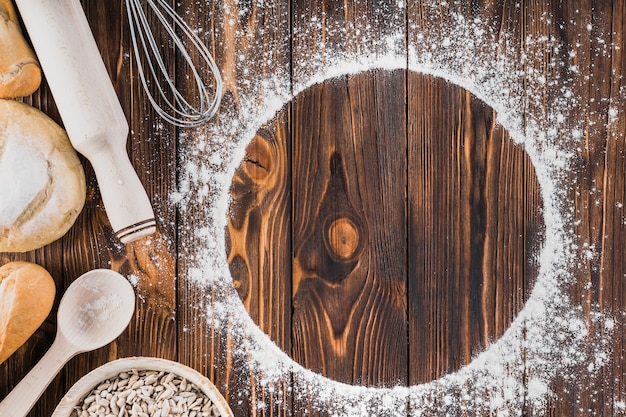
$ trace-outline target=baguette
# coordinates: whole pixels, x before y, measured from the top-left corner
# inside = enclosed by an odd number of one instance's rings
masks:
[[[2,363],[24,344],[43,322],[49,314],[52,308],[56,292],[54,280],[44,267],[28,262],[12,262],[0,267],[0,363]]]
[[[17,16],[11,0],[0,0],[0,98],[13,98],[27,96],[33,93],[39,88],[41,81],[41,68],[34,53],[22,35]]]

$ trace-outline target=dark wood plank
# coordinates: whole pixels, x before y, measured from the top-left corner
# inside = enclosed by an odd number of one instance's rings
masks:
[[[514,144],[505,130],[496,121],[495,112],[463,89],[438,78],[415,76],[409,78],[409,200],[412,260],[409,287],[411,364],[410,373],[412,384],[428,382],[458,370],[503,335],[524,305],[537,277],[538,267],[536,261],[543,234],[540,191],[532,164],[521,146]],[[448,2],[440,6],[424,2],[408,3],[409,50],[415,51],[408,62],[435,62],[434,67],[461,77],[474,77],[477,83],[490,83],[490,79],[502,80],[500,88],[512,88],[512,96],[522,91],[524,84],[516,85],[512,77],[502,77],[524,69],[518,45],[524,45],[525,36],[536,35],[521,28],[531,5],[505,2]],[[431,398],[432,405],[414,404],[429,415],[444,409],[454,414],[467,406],[469,415],[488,414],[491,394],[474,387],[490,382],[470,380],[458,388],[445,391],[453,400],[445,404],[438,393]],[[502,411],[514,414],[525,411],[518,405],[502,404]],[[486,77],[490,63],[502,60],[495,73]],[[462,400],[463,390],[471,392],[469,400]],[[516,383],[522,388],[525,382],[520,375]],[[504,42],[496,48],[491,48],[497,41]],[[478,87],[479,93],[490,94]]]
[[[571,193],[578,222],[575,232],[580,239],[580,264],[572,294],[581,303],[589,328],[590,336],[585,351],[594,359],[603,342],[608,340],[610,359],[601,370],[579,369],[581,378],[571,386],[570,405],[560,403],[555,407],[559,415],[571,415],[572,410],[587,415],[613,416],[624,413],[624,326],[617,324],[612,332],[606,328],[604,320],[594,320],[596,312],[602,312],[619,323],[623,313],[624,303],[622,246],[624,229],[623,219],[624,167],[623,139],[624,107],[621,78],[624,71],[623,7],[622,3],[581,1],[562,5],[560,10],[565,20],[571,22],[567,34],[568,45],[575,54],[572,59],[579,71],[576,81],[576,93],[580,95],[581,106],[579,120],[583,121],[583,137],[578,149],[578,165],[570,180],[575,184]]]
[[[224,81],[224,95],[219,114],[204,128],[181,132],[185,137],[182,143],[181,159],[212,171],[225,168],[228,161],[217,167],[209,162],[214,152],[222,156],[224,148],[231,148],[239,130],[229,128],[233,120],[250,121],[250,116],[262,106],[264,98],[274,93],[271,83],[263,83],[265,79],[288,77],[283,80],[289,86],[289,33],[290,16],[289,1],[265,3],[228,1],[181,4],[192,27],[203,27],[204,37],[220,67]],[[266,135],[259,135],[254,139],[244,163],[245,167],[233,178],[234,188],[242,181],[251,187],[249,195],[236,195],[231,211],[237,219],[240,213],[253,213],[251,222],[231,222],[229,256],[233,262],[232,277],[250,314],[279,346],[289,350],[291,334],[289,281],[282,280],[288,272],[273,248],[260,245],[269,242],[278,246],[280,238],[289,240],[288,232],[283,223],[288,217],[289,206],[283,203],[281,215],[267,214],[264,209],[269,204],[281,204],[284,182],[289,178],[285,161],[289,133],[281,121],[288,116],[283,112],[275,122],[270,122]],[[186,279],[187,272],[197,266],[194,260],[203,251],[193,230],[206,227],[206,208],[184,207],[179,223],[179,280],[180,319],[179,323],[180,361],[206,373],[222,391],[237,416],[290,416],[290,388],[284,380],[272,385],[259,385],[257,372],[249,366],[239,333],[232,330],[233,322],[217,323],[211,316],[200,315],[194,306],[208,304],[210,308],[222,302],[231,288],[205,285]],[[224,125],[228,137],[217,138],[211,132]],[[209,183],[209,196],[216,197],[215,184]],[[182,68],[181,86],[185,85],[185,70]],[[266,279],[279,284],[275,287],[267,284]],[[238,241],[232,244],[234,235]]]
[[[291,190],[290,139],[287,131],[288,123],[288,109],[283,109],[270,125],[258,132],[247,147],[245,156],[233,179],[230,194],[232,198],[227,235],[228,245],[228,260],[235,287],[247,310],[257,325],[284,351],[291,352],[291,318],[283,313],[291,310],[291,227]]]
[[[371,386],[406,384],[406,263],[406,208],[405,199],[406,177],[406,127],[404,107],[405,81],[403,72],[377,72],[337,79],[313,87],[297,96],[294,103],[293,203],[294,207],[294,283],[294,359],[308,368],[338,381]]]
[[[586,132],[592,81],[584,79],[589,75],[592,52],[590,45],[592,34],[587,29],[594,18],[592,11],[593,6],[591,1],[584,0],[565,3],[559,8],[558,14],[567,27],[561,33],[573,56],[571,60],[580,72],[575,82],[575,93],[585,105],[575,111],[577,121],[582,121],[585,138],[577,146],[577,169],[569,175],[576,184],[570,193],[572,203],[576,211],[577,224],[574,231],[579,240],[578,244],[588,245],[591,233],[598,237],[598,232],[590,231],[597,226],[590,225],[591,218],[588,210],[595,211],[593,218],[600,213],[593,203],[589,204],[591,199],[595,200],[597,196],[590,196],[590,189],[596,186],[591,183],[602,177],[602,166],[590,167],[602,161],[603,144],[595,139],[590,141]],[[555,382],[556,398],[546,407],[553,416],[569,416],[579,413],[584,414],[590,412],[586,405],[591,392],[585,386],[593,386],[594,382],[584,376],[584,371],[578,380],[585,380],[584,384],[580,384],[576,381],[566,381],[560,380]],[[569,290],[575,303],[580,303],[587,317],[591,306],[584,301],[587,283],[591,282],[592,266],[583,254],[581,249],[577,254],[579,259],[575,276],[575,283]],[[599,411],[599,406],[594,407]],[[590,155],[593,162],[589,160]]]
[[[234,285],[247,311],[262,331],[268,335],[277,346],[285,352],[292,352],[291,295],[291,211],[292,203],[291,198],[290,135],[288,131],[288,108],[284,108],[274,119],[258,132],[247,147],[244,159],[234,176],[230,191],[231,198],[228,227],[226,235],[228,260]],[[289,412],[288,406],[281,410],[274,405],[273,395],[268,395],[261,386],[255,389],[269,406],[270,412],[279,415]],[[285,375],[286,381],[290,380],[289,375]]]
[[[177,214],[171,195],[176,189],[178,162],[177,129],[159,117],[150,103],[139,76],[137,58],[132,48],[130,29],[123,0],[117,6],[107,5],[105,10],[115,10],[117,14],[111,19],[119,25],[113,30],[109,26],[108,33],[101,37],[104,46],[113,39],[112,33],[118,32],[119,39],[110,46],[110,70],[129,123],[130,131],[127,146],[131,161],[151,201],[157,222],[157,233],[153,235],[126,245],[110,245],[111,267],[131,279],[135,283],[138,305],[136,314],[120,344],[119,356],[139,355],[160,357],[173,360],[177,359],[177,327],[175,322],[176,310]],[[152,32],[158,45],[168,45],[172,40],[154,14],[146,9]],[[160,53],[165,64],[175,81],[176,61],[177,57],[173,48],[161,47]],[[153,81],[150,85],[150,92],[163,107],[163,99],[159,98],[156,86]],[[140,57],[144,69],[153,57],[147,57],[142,53]],[[109,242],[116,242],[116,238],[109,235]]]
[[[409,305],[412,384],[425,383],[459,370],[504,333],[523,306],[525,282],[533,277],[526,276],[527,267],[535,253],[527,249],[539,238],[540,224],[526,224],[525,219],[530,213],[539,218],[540,204],[530,205],[529,201],[535,201],[538,187],[531,164],[522,148],[513,143],[504,129],[495,123],[495,112],[463,89],[441,79],[412,73],[409,79],[409,172],[410,254]],[[531,186],[526,187],[527,176]]]
[[[626,241],[626,226],[624,210],[626,198],[626,184],[624,180],[626,172],[626,153],[624,135],[626,131],[626,103],[623,96],[624,82],[623,77],[626,72],[626,56],[623,49],[626,45],[625,34],[626,9],[623,3],[615,2],[612,9],[611,39],[618,48],[614,47],[611,52],[611,68],[609,106],[608,122],[606,159],[607,171],[604,180],[605,193],[604,191],[605,221],[603,226],[605,234],[602,250],[601,270],[603,274],[601,305],[616,320],[614,329],[600,328],[601,333],[609,333],[611,338],[612,358],[603,372],[602,391],[604,395],[604,405],[605,415],[618,415],[626,411],[626,325],[623,320],[626,303],[626,289],[624,278],[626,271],[626,259],[623,254]]]
[[[405,76],[403,72],[392,73],[373,72],[338,78],[310,88],[295,99],[293,108],[294,260],[294,359],[306,367],[336,380],[359,385],[377,386],[407,384],[406,309],[406,202],[404,198],[406,172],[405,157],[406,123],[404,117]],[[374,56],[390,47],[385,40],[391,34],[400,34],[395,40],[401,55],[403,50],[405,26],[405,7],[401,3],[382,1],[337,2],[293,1],[293,84],[301,89],[312,78],[318,78],[343,55],[349,57]],[[343,404],[320,405],[314,393],[310,398],[299,398],[294,405],[295,414],[333,415],[333,408],[341,415]],[[306,384],[297,380],[293,390],[302,393],[310,392]],[[346,242],[340,246],[332,244],[333,235]]]

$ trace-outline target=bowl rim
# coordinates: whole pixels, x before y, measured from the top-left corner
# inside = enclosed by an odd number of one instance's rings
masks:
[[[51,417],[69,417],[74,409],[89,392],[103,381],[115,376],[124,371],[137,370],[146,370],[170,372],[182,377],[195,384],[217,407],[223,417],[234,417],[233,413],[225,399],[209,378],[194,369],[175,361],[153,357],[126,357],[109,362],[93,370],[78,380],[68,391],[57,406]]]

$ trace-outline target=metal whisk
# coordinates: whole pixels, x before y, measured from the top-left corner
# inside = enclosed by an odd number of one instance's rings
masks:
[[[150,103],[159,115],[171,124],[181,127],[196,127],[205,123],[217,112],[222,96],[223,84],[219,69],[207,47],[198,36],[165,0],[125,0],[130,28],[131,39],[141,81]],[[143,7],[145,3],[164,28],[181,57],[190,70],[197,95],[193,101],[199,104],[193,105],[176,86],[172,77],[166,66]],[[212,88],[206,84],[202,74],[194,63],[185,43],[195,48],[200,59],[204,62],[214,78]],[[159,104],[149,88],[153,83],[164,105]],[[146,56],[147,68],[142,64],[142,54]],[[160,80],[165,80],[165,86]]]

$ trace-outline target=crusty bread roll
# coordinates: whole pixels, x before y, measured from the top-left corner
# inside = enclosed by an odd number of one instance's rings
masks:
[[[12,98],[30,95],[38,89],[41,81],[41,71],[40,66],[33,51],[22,36],[17,17],[11,0],[0,0],[0,98]]]
[[[85,178],[82,166],[64,130],[42,112],[28,105],[12,100],[0,100],[0,252],[23,252],[37,249],[63,236],[73,224],[84,204],[86,192]]]
[[[0,267],[0,363],[3,362],[25,343],[28,339],[43,322],[49,314],[53,305],[56,290],[54,281],[46,269],[38,265],[27,262],[12,262]]]

